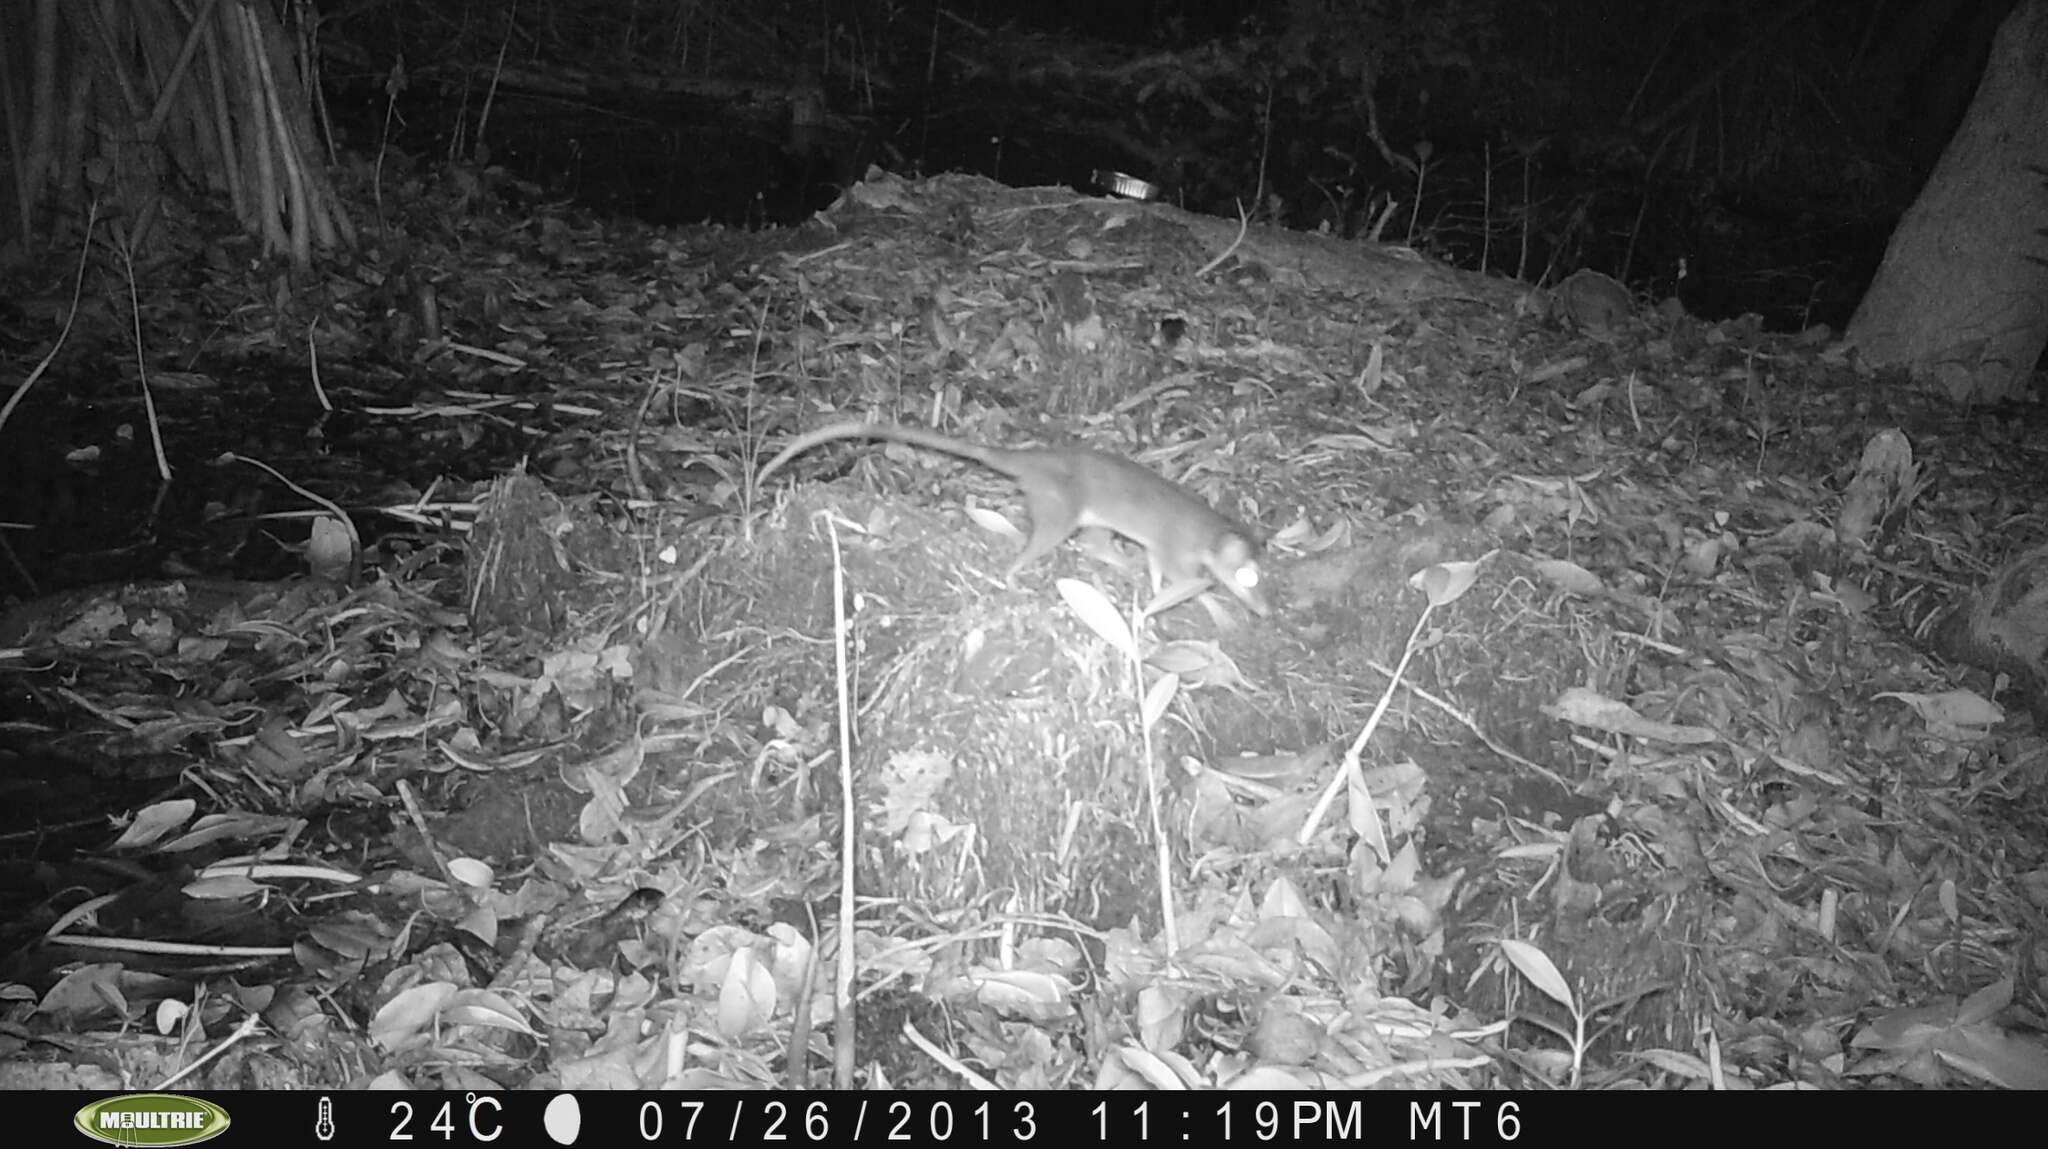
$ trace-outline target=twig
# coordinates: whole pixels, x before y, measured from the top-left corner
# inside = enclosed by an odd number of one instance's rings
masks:
[[[334,413],[334,408],[322,384],[316,339],[318,321],[317,317],[308,327],[307,331],[310,377],[314,393],[323,412],[330,414]]]
[[[131,325],[139,383],[143,399],[151,441],[161,481],[168,483],[172,476],[164,448],[161,429],[151,389],[140,321],[140,301],[136,287],[132,256],[132,243],[121,239],[116,245],[123,263],[131,308]],[[116,224],[117,238],[120,228]]]
[[[89,207],[87,227],[81,249],[70,307],[56,343],[38,363],[25,380],[0,407],[0,431],[4,428],[14,410],[44,374],[66,342],[77,312],[82,286],[82,281],[97,215],[97,199]]]
[[[1150,830],[1153,839],[1161,913],[1161,932],[1167,957],[1170,963],[1180,948],[1172,879],[1172,852],[1162,808],[1165,766],[1151,735],[1152,723],[1149,719],[1148,692],[1143,680],[1142,660],[1136,656],[1135,637],[1137,627],[1145,625],[1141,616],[1133,627],[1133,646],[1126,661],[1130,671],[1133,699],[1139,709],[1140,731],[1146,777]]]
[[[240,1025],[217,1045],[187,1066],[158,1084],[157,1090],[168,1089],[180,1080],[201,1068],[211,1060],[254,1033],[262,1021],[261,1014],[252,1013],[244,1018]]]
[[[1237,204],[1240,214],[1240,232],[1225,251],[1206,264],[1195,273],[1195,278],[1200,279],[1229,259],[1242,243],[1248,231],[1249,215],[1241,201]]]
[[[655,379],[646,392],[637,408],[630,430],[625,453],[629,491],[633,498],[643,503],[652,503],[652,493],[645,481],[639,458],[638,444],[643,431],[646,417],[653,400],[665,389],[658,369]]]
[[[996,1091],[998,1087],[962,1062],[947,1054],[919,1032],[911,1021],[905,1020],[902,1033],[909,1042],[958,1076],[972,1088],[979,1091]]]
[[[353,583],[363,557],[364,548],[360,535],[348,514],[337,504],[323,496],[294,482],[264,462],[229,452],[221,457],[224,462],[240,461],[264,470],[296,493],[320,506],[336,518],[348,537],[352,548],[348,582]]]
[[[1518,767],[1535,774],[1555,784],[1568,793],[1574,792],[1573,786],[1553,772],[1513,752],[1488,733],[1467,713],[1405,680],[1399,684],[1417,698],[1435,707],[1466,728],[1491,750]],[[1378,672],[1392,677],[1395,673],[1375,661],[1368,660],[1367,664]]]
[[[855,1007],[852,994],[855,969],[855,916],[854,865],[856,845],[856,812],[853,800],[852,723],[844,567],[836,519],[829,515],[826,520],[833,559],[833,583],[836,697],[841,781],[841,871],[834,1029],[834,1085],[841,1090],[852,1089],[855,1060]]]

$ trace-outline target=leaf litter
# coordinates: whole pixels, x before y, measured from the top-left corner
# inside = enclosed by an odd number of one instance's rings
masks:
[[[1850,1086],[1873,1081],[2037,1087],[2044,1081],[2041,911],[2048,907],[2041,469],[2026,466],[2024,412],[1956,412],[1808,337],[1605,307],[1597,339],[1508,286],[1304,236],[1265,236],[1163,210],[953,176],[909,182],[875,172],[831,210],[789,231],[657,230],[475,200],[456,233],[414,236],[452,334],[429,341],[342,289],[267,320],[312,325],[322,362],[364,372],[326,389],[397,443],[454,445],[397,484],[303,464],[287,478],[376,522],[354,574],[336,567],[331,519],[306,559],[325,579],[143,579],[24,600],[0,619],[14,775],[39,793],[16,812],[145,876],[12,895],[11,981],[43,1027],[114,1032],[120,1003],[188,1000],[187,1018],[125,1039],[132,1081],[179,1066],[178,1028],[230,1044],[205,1080],[565,1087],[761,1087],[831,1063],[842,861],[853,865],[859,1082],[874,1087]],[[1136,456],[1267,534],[1277,618],[1262,622],[1202,596],[1147,614],[1141,564],[1114,547],[1072,547],[1005,587],[1015,492],[970,467],[891,447],[832,451],[767,490],[748,489],[760,452],[797,429],[842,416],[917,421],[987,443],[1077,443]],[[852,708],[854,853],[840,850],[841,676]],[[848,664],[833,660],[835,585],[851,627]],[[238,353],[276,342],[244,308]],[[152,992],[134,974],[195,970]]]

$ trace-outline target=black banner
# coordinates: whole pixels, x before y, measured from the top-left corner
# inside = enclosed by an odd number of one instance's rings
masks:
[[[1823,1114],[1831,1141],[1873,1138],[1886,1144],[1934,1131],[1939,1102],[1913,1095],[1783,1093],[1085,1092],[958,1092],[480,1093],[310,1091],[117,1095],[17,1092],[3,1094],[21,1145],[72,1145],[305,1147],[383,1144],[430,1147],[667,1146],[739,1144],[1040,1146],[1074,1149],[1075,1143],[1180,1146],[1227,1144],[1278,1146],[1405,1142],[1460,1145],[1565,1144],[1679,1135],[1685,1138],[1814,1130]],[[2019,1094],[1973,1094],[1956,1104],[2013,1108],[2009,1116],[2028,1128]]]

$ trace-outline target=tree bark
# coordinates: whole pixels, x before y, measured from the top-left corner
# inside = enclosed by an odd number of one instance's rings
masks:
[[[2048,244],[2040,230],[2048,220],[2048,0],[2021,0],[1999,28],[1981,82],[1961,125],[1890,241],[1883,263],[1848,327],[1848,340],[1871,365],[1903,365],[1959,401],[1984,401],[2024,394],[2048,338]]]
[[[261,238],[267,252],[286,255],[297,270],[309,267],[315,250],[351,246],[355,237],[327,176],[311,109],[313,60],[299,58],[274,6],[242,0],[0,0],[0,93],[13,195],[0,194],[0,249],[30,253],[41,244],[77,238],[91,200],[136,252],[146,252],[163,197],[226,191],[246,231]],[[293,7],[289,12],[311,20],[311,8]]]

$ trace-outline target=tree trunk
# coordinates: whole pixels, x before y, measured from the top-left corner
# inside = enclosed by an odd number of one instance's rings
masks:
[[[314,126],[314,58],[296,52],[275,6],[236,0],[0,0],[0,231],[0,251],[26,255],[44,244],[83,243],[86,220],[105,221],[134,252],[149,253],[164,196],[225,193],[246,230],[299,269],[309,267],[315,250],[353,246],[354,235],[329,182]],[[285,10],[292,19],[314,19],[311,6],[294,5]]]
[[[1847,338],[1869,364],[1906,366],[1917,376],[1932,379],[1957,401],[1983,401],[2023,395],[2048,339],[2048,223],[2048,0],[2021,0],[1997,32],[1982,80],[1961,125],[1890,241],[1883,263],[1848,327]]]

